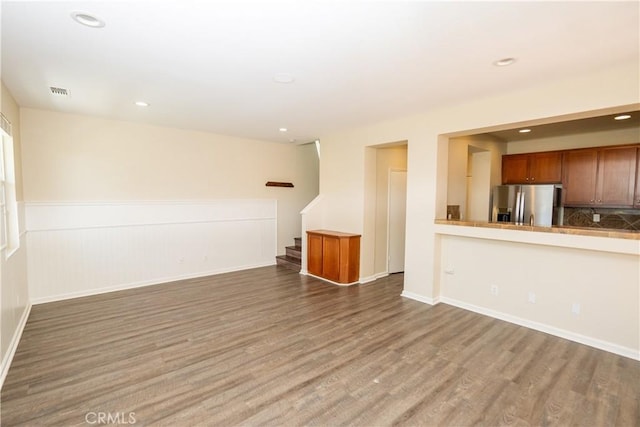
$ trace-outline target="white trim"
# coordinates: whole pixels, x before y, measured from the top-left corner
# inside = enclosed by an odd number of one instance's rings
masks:
[[[192,224],[205,224],[225,222],[238,222],[261,221],[271,221],[275,220],[275,217],[242,217],[244,218],[223,219],[197,220],[161,222],[117,224],[113,225],[98,225],[76,226],[69,226],[48,228],[34,229],[29,230],[29,233],[48,232],[76,230],[99,229],[123,228],[157,226],[162,226]]]
[[[205,206],[222,202],[234,201],[249,202],[266,202],[273,201],[273,198],[220,198],[218,199],[204,199],[200,200],[196,199],[192,200],[172,199],[140,200],[125,200],[103,201],[23,201],[25,206],[48,207],[73,207],[96,206],[108,207],[111,206],[146,206],[169,205],[192,206],[190,205]]]
[[[467,303],[447,297],[441,297],[440,302],[471,311],[532,329],[572,341],[616,354],[636,360],[640,360],[640,351],[609,342],[586,336],[569,331],[504,313]]]
[[[306,275],[335,285],[342,286],[350,286],[355,285],[361,283],[357,281],[356,282],[344,283],[340,283],[318,276],[317,276],[307,272]]]
[[[156,285],[169,283],[177,281],[199,278],[209,276],[250,269],[276,265],[275,259],[273,262],[222,269],[175,276],[137,282],[81,291],[62,294],[39,298],[35,298],[31,300],[31,304],[35,305],[71,299],[81,297],[96,295],[123,290]]]
[[[360,277],[359,282],[361,284],[369,283],[381,278],[387,277],[389,275],[386,271],[381,273],[377,273],[373,275],[365,277]]]
[[[16,352],[18,345],[20,341],[30,313],[32,304],[28,302],[27,303],[11,340],[7,349],[5,356],[2,361],[2,364],[0,368],[0,388],[1,390]]]
[[[13,255],[20,249],[19,247],[15,247],[11,248],[3,247],[2,250],[3,251],[5,252],[5,259],[7,260]],[[20,234],[19,238],[23,237]]]
[[[315,198],[304,207],[300,212],[301,215],[305,215],[309,213],[324,197],[324,195],[322,194],[318,194]]]
[[[43,231],[98,229],[121,227],[136,227],[154,225],[163,226],[181,224],[197,224],[221,222],[269,221],[277,219],[277,201],[273,199],[222,199],[197,202],[173,201],[155,201],[96,203],[53,203],[31,202],[25,203],[25,229],[30,232]]]
[[[319,194],[300,211],[301,219],[301,274],[307,275],[308,271],[308,264],[307,253],[308,249],[307,236],[307,230],[321,228],[320,226],[322,222],[319,217],[317,207],[324,198],[323,194]]]
[[[409,291],[403,290],[401,294],[402,297],[408,298],[414,300],[431,305],[435,305],[439,303],[441,301],[440,297],[433,298],[414,293]]]

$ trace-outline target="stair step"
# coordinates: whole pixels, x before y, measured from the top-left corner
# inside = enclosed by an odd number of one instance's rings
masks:
[[[299,249],[297,250],[301,250],[302,245],[301,241],[301,237],[295,237],[294,240],[295,247]]]
[[[277,265],[278,265],[288,269],[299,272],[301,268],[301,260],[297,258],[292,257],[285,255],[276,256]]]
[[[289,247],[285,247],[286,251],[286,255],[294,258],[301,259],[301,248],[294,246],[287,246]]]

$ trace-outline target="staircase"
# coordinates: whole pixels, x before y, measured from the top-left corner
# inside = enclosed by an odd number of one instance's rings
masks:
[[[281,266],[294,271],[299,272],[301,269],[301,237],[294,238],[295,246],[287,246],[285,255],[276,256],[276,261],[277,265]]]

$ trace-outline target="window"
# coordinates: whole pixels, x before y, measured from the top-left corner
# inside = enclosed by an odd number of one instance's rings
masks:
[[[18,249],[20,244],[19,235],[18,216],[16,196],[15,173],[14,163],[13,142],[11,124],[4,116],[0,114],[1,135],[0,142],[0,250],[4,251],[7,258],[13,254]]]

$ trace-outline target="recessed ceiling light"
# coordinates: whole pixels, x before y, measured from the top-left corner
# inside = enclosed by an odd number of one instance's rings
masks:
[[[89,27],[96,28],[101,28],[105,26],[105,22],[100,19],[94,15],[86,12],[75,11],[71,13],[72,19],[78,23]]]
[[[623,114],[625,115],[620,115],[613,118],[616,120],[625,120],[631,118],[631,116],[627,114]]]
[[[140,107],[147,107],[150,105],[146,102],[142,101],[136,101],[135,104],[136,105]]]
[[[508,66],[513,64],[514,62],[515,64],[516,59],[511,57],[507,57],[509,58],[503,58],[493,62],[494,65],[500,67]]]
[[[278,73],[274,75],[273,80],[278,83],[289,84],[289,83],[293,83],[295,80],[294,76],[288,73]]]
[[[283,127],[279,128],[279,131],[282,132],[287,132],[288,130],[287,128]]]
[[[520,128],[519,133],[527,133],[531,132],[531,129],[526,128],[525,129],[521,129]]]

